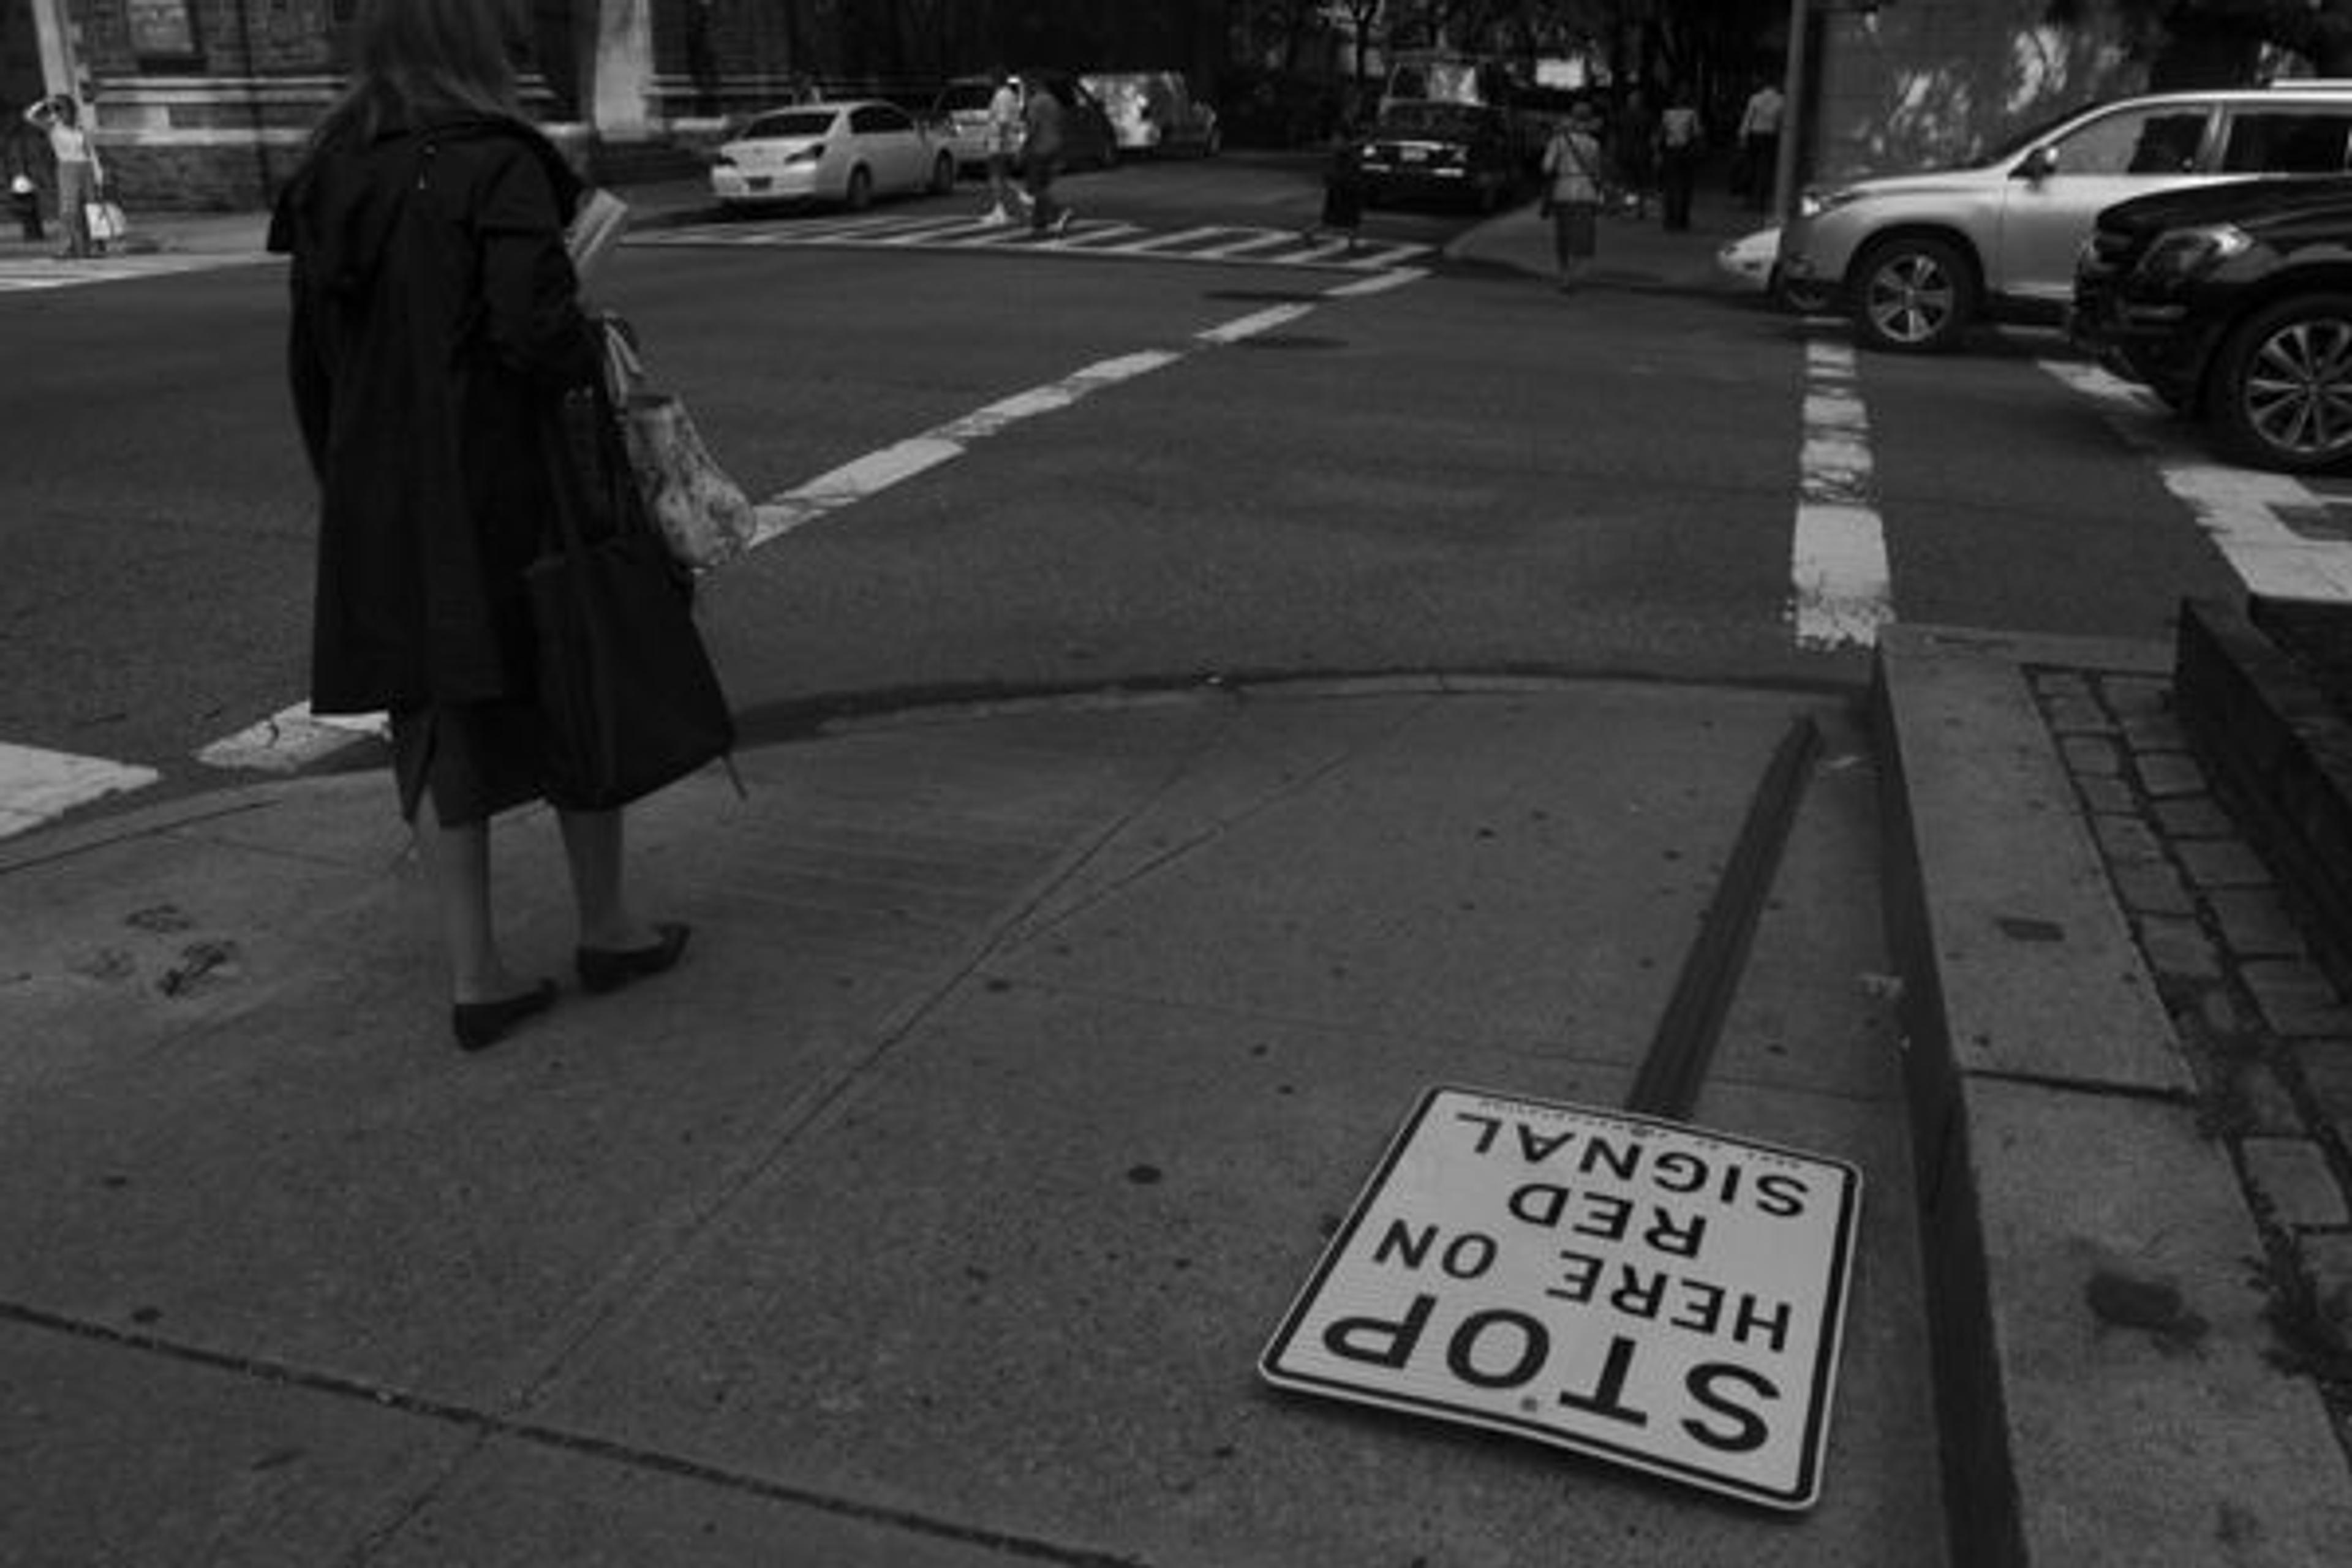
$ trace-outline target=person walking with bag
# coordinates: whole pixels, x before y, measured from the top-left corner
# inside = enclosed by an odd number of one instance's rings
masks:
[[[1541,164],[1545,185],[1541,210],[1552,222],[1559,289],[1565,292],[1573,290],[1580,272],[1596,253],[1597,220],[1604,188],[1598,115],[1589,103],[1578,102],[1556,131],[1546,149]]]
[[[1032,235],[1059,234],[1066,229],[1075,215],[1054,198],[1052,192],[1065,150],[1065,110],[1051,87],[1042,79],[1024,82],[1023,168]]]
[[[62,94],[37,101],[26,110],[25,120],[47,135],[57,167],[57,194],[59,219],[67,241],[59,259],[85,259],[97,253],[89,221],[89,205],[102,199],[103,168],[93,142],[80,125],[79,108],[72,96]]]
[[[1678,82],[1668,94],[1666,105],[1660,113],[1657,132],[1658,163],[1662,208],[1662,226],[1668,231],[1687,231],[1691,226],[1691,215],[1699,163],[1704,154],[1705,131],[1703,121],[1686,86]]]
[[[453,1034],[466,1050],[487,1047],[555,1001],[554,981],[521,979],[504,961],[492,921],[488,826],[494,815],[546,795],[547,754],[525,574],[561,515],[551,431],[568,395],[596,384],[601,342],[583,306],[563,237],[582,188],[551,144],[520,119],[499,8],[474,0],[362,0],[352,29],[352,81],[316,129],[273,214],[268,247],[291,256],[289,374],[301,439],[321,490],[310,706],[324,714],[389,710],[398,806],[415,828],[448,963]],[[622,812],[558,809],[579,928],[574,966],[585,990],[606,991],[675,964],[688,928],[641,921],[625,890]]]
[[[992,95],[987,110],[988,173],[992,205],[982,220],[990,225],[1002,225],[1013,222],[1012,205],[1025,198],[1013,179],[1024,137],[1023,84],[1017,76],[1003,75]]]

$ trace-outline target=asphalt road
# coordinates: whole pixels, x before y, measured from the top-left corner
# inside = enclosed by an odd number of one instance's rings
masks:
[[[1363,275],[1307,266],[803,244],[810,218],[730,225],[713,243],[624,248],[606,289],[642,331],[657,379],[687,395],[710,440],[755,496],[775,497],[968,416],[1143,355],[1165,362],[1042,416],[1021,419],[762,548],[764,700],[1260,672],[1534,668],[1859,687],[1867,646],[1809,647],[1792,613],[1791,520],[1821,477],[1822,330],[1735,297],[1596,289],[1564,299],[1529,277],[1440,268],[1362,293]],[[153,767],[163,794],[221,782],[195,752],[300,700],[307,652],[310,495],[280,384],[281,283],[267,265],[0,298],[0,321],[26,366],[0,393],[11,456],[0,522],[0,742]],[[1883,520],[1894,616],[1996,628],[2161,637],[2181,595],[2231,591],[2236,579],[2152,461],[2084,397],[2035,363],[2055,345],[2029,337],[1958,360],[1866,359],[1853,374],[1864,472],[1846,474]],[[1219,163],[1141,167],[1066,183],[1082,216],[1169,233],[1207,218],[1285,230],[1308,222],[1317,198],[1311,163]],[[1400,244],[1443,243],[1460,216],[1381,212],[1370,230]]]

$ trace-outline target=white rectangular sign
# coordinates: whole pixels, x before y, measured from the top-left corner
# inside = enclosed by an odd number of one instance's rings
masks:
[[[1425,1092],[1260,1360],[1261,1374],[1281,1386],[1515,1433],[1778,1509],[1804,1509],[1817,1500],[1859,1209],[1861,1173],[1852,1165],[1681,1123],[1443,1086]]]

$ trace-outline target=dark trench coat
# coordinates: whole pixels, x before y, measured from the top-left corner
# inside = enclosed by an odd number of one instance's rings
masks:
[[[562,239],[582,187],[549,142],[519,122],[466,118],[394,130],[362,146],[330,146],[309,159],[278,199],[269,248],[292,255],[289,373],[301,437],[321,489],[311,678],[312,709],[332,714],[529,697],[534,685],[524,573],[553,522],[554,496],[541,437],[564,389],[596,376],[599,351]]]

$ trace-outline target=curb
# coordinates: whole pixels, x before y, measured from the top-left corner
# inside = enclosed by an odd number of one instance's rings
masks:
[[[1952,1560],[1977,1568],[2071,1568],[2208,1560],[2269,1568],[2345,1561],[2352,1551],[2352,1488],[2316,1484],[2313,1467],[2340,1453],[2315,1384],[2280,1370],[2258,1271],[2265,1243],[2229,1152],[2200,1123],[2196,1082],[2086,823],[2059,746],[2028,682],[2036,668],[2160,679],[2168,667],[2164,648],[1900,626],[1883,640],[1872,707],[1885,770],[1889,946],[1906,984],[1904,1016]],[[1968,807],[1989,798],[2004,803],[1999,816]]]

